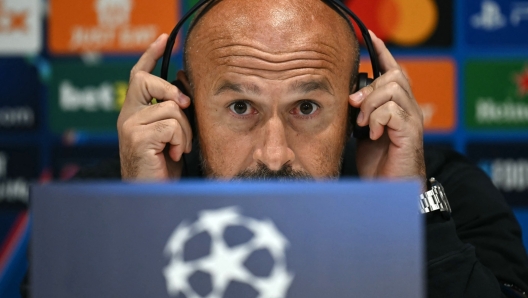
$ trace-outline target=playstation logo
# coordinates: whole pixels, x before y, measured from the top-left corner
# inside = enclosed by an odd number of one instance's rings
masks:
[[[481,11],[478,13],[472,16],[471,21],[472,26],[477,29],[481,29],[489,31],[500,29],[506,26],[506,18],[501,12],[500,6],[494,1],[486,0],[481,3]]]
[[[528,21],[528,2],[518,2],[512,3],[509,17],[501,12],[501,7],[497,1],[487,0],[482,0],[479,12],[471,16],[470,23],[473,28],[488,31],[495,31],[503,28],[508,25],[508,20],[513,27],[519,27],[523,21]]]

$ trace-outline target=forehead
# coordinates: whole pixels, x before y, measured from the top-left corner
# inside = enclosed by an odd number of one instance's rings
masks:
[[[330,63],[338,65],[353,59],[357,52],[355,45],[355,38],[346,20],[321,0],[278,0],[274,1],[264,0],[249,0],[245,1],[231,0],[223,0],[215,2],[200,18],[190,35],[186,47],[186,53],[191,64],[195,60],[199,60],[205,56],[213,59],[231,56],[251,56],[253,51],[260,51],[264,60],[269,59],[272,64],[275,59],[287,60],[289,54],[293,55],[297,54],[304,55],[307,60],[315,53],[322,57]]]

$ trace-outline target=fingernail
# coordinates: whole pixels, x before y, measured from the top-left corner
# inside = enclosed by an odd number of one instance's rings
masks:
[[[361,90],[356,92],[351,95],[350,94],[350,99],[354,102],[358,103],[359,102],[363,99],[363,92]]]
[[[164,35],[162,34],[155,40],[154,44],[158,43],[161,39],[161,37]]]
[[[188,104],[190,100],[190,98],[182,93],[180,93],[178,99],[181,104]]]
[[[368,30],[370,34],[370,35],[376,37],[377,38],[376,34],[372,31],[370,29]]]
[[[357,121],[358,124],[362,122],[364,117],[364,114],[361,110],[358,116]]]

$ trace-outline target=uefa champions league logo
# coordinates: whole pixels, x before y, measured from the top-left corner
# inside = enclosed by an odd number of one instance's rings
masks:
[[[170,259],[169,263],[163,270],[169,295],[174,296],[181,294],[188,298],[204,297],[209,298],[222,298],[230,282],[237,282],[251,286],[258,294],[258,298],[278,298],[285,297],[293,279],[293,274],[287,271],[286,264],[285,250],[288,245],[288,241],[276,227],[271,220],[259,220],[243,216],[235,206],[220,209],[200,211],[197,221],[191,224],[183,222],[173,232],[165,248],[165,253]],[[268,250],[274,262],[268,276],[258,276],[252,273],[244,264],[250,255],[256,251],[261,249]],[[211,246],[208,254],[200,258],[188,261],[184,260],[184,253],[185,245],[195,236],[204,232],[208,233],[211,238]],[[230,247],[226,241],[224,233],[229,226],[242,226],[252,233],[251,238],[244,243]],[[189,281],[190,277],[199,271],[209,274],[211,278],[212,290],[206,294],[199,294]]]

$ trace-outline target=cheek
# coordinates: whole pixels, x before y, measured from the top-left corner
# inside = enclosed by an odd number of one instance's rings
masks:
[[[316,178],[332,177],[339,174],[340,167],[343,150],[347,139],[346,133],[347,129],[347,121],[348,110],[346,105],[343,110],[335,113],[335,117],[331,124],[323,131],[317,134],[297,136],[294,146],[295,146],[294,152],[298,161],[310,174]]]
[[[251,162],[252,153],[251,136],[236,133],[222,125],[219,125],[219,122],[206,112],[202,114],[198,112],[201,109],[197,109],[197,121],[200,128],[199,135],[200,145],[203,157],[207,165],[206,174],[221,178],[228,178],[234,176],[247,167],[248,162]]]

